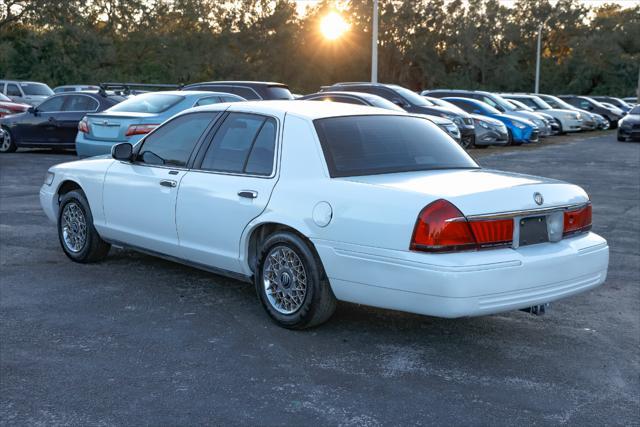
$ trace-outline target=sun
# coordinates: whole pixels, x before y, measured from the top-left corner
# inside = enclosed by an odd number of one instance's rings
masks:
[[[321,32],[325,38],[329,40],[333,40],[337,39],[343,35],[349,28],[348,23],[337,13],[331,12],[322,19],[320,24],[320,28]]]

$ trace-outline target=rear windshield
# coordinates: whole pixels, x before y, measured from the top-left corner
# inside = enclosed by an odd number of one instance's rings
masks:
[[[327,164],[332,177],[340,177],[442,169],[466,169],[479,167],[465,151],[435,125],[426,119],[410,116],[373,115],[369,116],[353,116],[328,118],[315,120],[314,124],[319,137]]]
[[[109,111],[116,112],[154,113],[160,113],[165,111],[184,99],[184,96],[177,95],[154,93],[149,93],[147,94],[138,95],[128,99],[109,109]]]
[[[20,83],[20,86],[25,95],[36,96],[49,96],[54,93],[47,85],[39,83]]]
[[[290,100],[294,99],[294,98],[290,91],[288,87],[284,86],[269,86],[266,90],[268,94],[267,99],[276,100]]]

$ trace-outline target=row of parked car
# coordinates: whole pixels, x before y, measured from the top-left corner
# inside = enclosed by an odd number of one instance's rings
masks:
[[[74,148],[80,157],[108,154],[112,146],[120,142],[135,143],[169,118],[186,109],[210,104],[254,100],[307,100],[365,105],[423,115],[465,148],[495,145],[517,145],[539,142],[540,138],[566,133],[619,127],[618,140],[640,140],[639,108],[615,97],[558,96],[536,94],[508,93],[499,94],[481,91],[436,89],[417,93],[398,85],[357,82],[338,83],[320,88],[319,92],[306,95],[293,95],[287,86],[280,83],[245,81],[223,81],[198,83],[180,87],[172,85],[143,85],[111,83],[94,86],[84,85],[62,86],[52,90],[42,82],[0,81],[0,152],[11,152],[20,147],[41,147]],[[149,92],[145,89],[170,89],[174,89]]]

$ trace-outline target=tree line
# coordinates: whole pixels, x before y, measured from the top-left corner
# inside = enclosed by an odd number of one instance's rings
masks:
[[[295,92],[307,93],[337,81],[366,81],[370,80],[372,0],[321,1],[311,4],[302,15],[292,0],[4,0],[0,5],[0,77],[42,81],[52,85],[114,81],[128,81],[148,83],[186,83],[223,79],[267,80],[288,83]],[[552,93],[602,94],[628,96],[635,93],[640,63],[640,5],[630,8],[604,3],[593,8],[577,0],[516,0],[506,5],[498,0],[379,0],[379,81],[401,84],[415,90],[427,88],[464,88],[497,91],[533,91],[538,27],[542,25],[541,91]],[[350,30],[342,37],[333,41],[325,40],[319,30],[320,19],[333,9],[341,13],[350,24]]]

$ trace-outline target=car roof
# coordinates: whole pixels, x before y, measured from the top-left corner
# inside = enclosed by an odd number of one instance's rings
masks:
[[[317,92],[305,95],[305,97],[310,96],[323,96],[340,95],[358,97],[356,98],[370,99],[378,96],[364,92],[349,91],[329,90],[330,91]]]
[[[251,85],[268,86],[272,86],[289,87],[285,84],[276,82],[252,81],[207,81],[205,82],[198,82],[185,85],[185,87],[193,86],[198,85],[216,84],[235,85]]]
[[[303,100],[275,100],[271,101],[251,101],[236,103],[229,103],[213,104],[194,108],[190,111],[227,111],[269,114],[271,115],[282,116],[286,114],[308,119],[312,120],[331,117],[361,115],[408,115],[404,112],[384,109],[368,106],[363,106],[351,104],[322,102]]]

